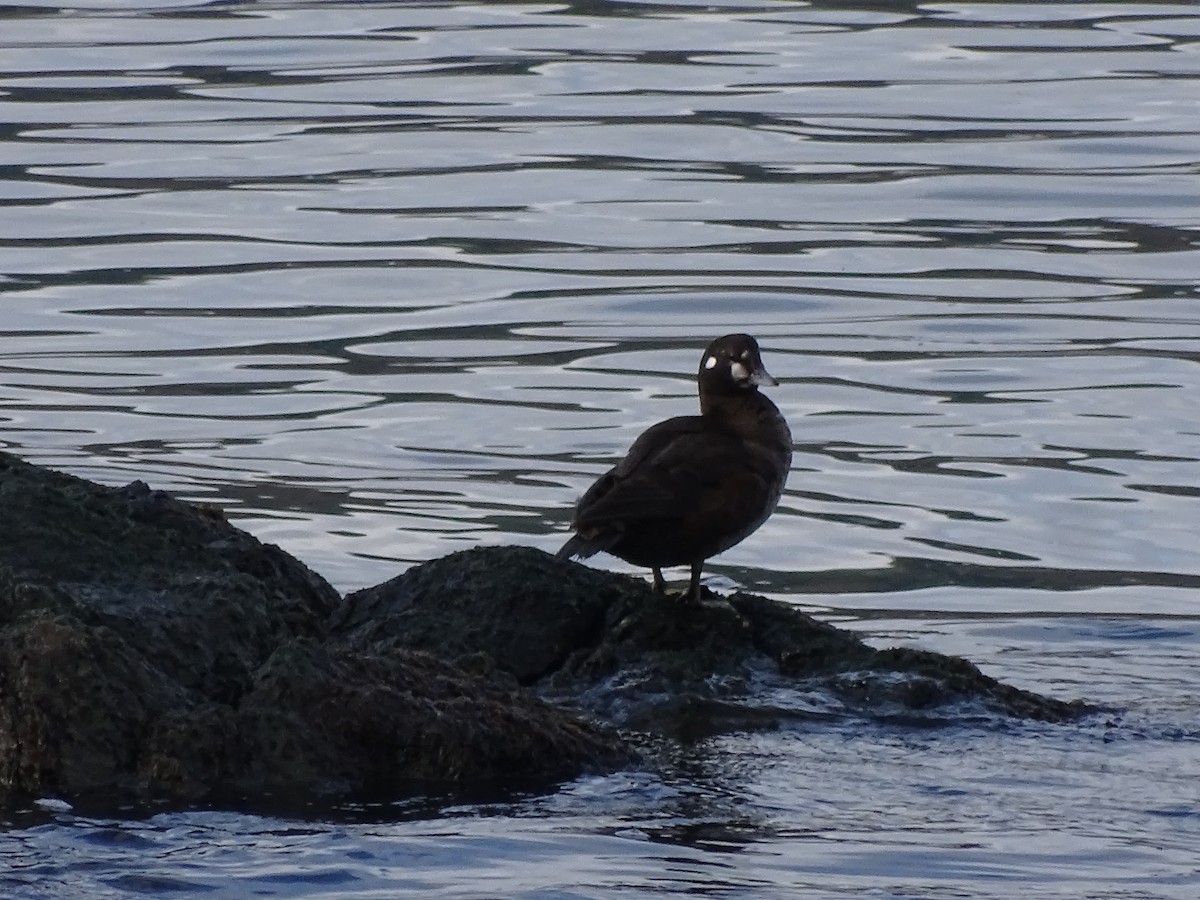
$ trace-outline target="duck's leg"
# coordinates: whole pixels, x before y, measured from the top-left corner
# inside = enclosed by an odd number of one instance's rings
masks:
[[[688,591],[684,599],[690,602],[697,603],[701,602],[701,587],[700,583],[703,564],[703,560],[691,564],[691,574]]]
[[[660,566],[652,566],[653,578],[653,587],[655,591],[660,594],[666,594],[666,583],[662,575]]]

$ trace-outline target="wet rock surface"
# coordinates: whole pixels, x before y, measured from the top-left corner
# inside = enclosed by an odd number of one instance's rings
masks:
[[[926,724],[1002,716],[1066,722],[1089,711],[1084,704],[1052,699],[1000,683],[961,658],[902,648],[876,650],[852,633],[818,621],[785,604],[752,594],[710,595],[698,605],[655,594],[646,581],[563,562],[532,548],[496,547],[464,551],[418,566],[384,584],[349,595],[332,619],[332,632],[352,646],[392,643],[454,658],[478,652],[523,684],[536,687],[544,696],[618,726],[683,737],[729,728],[761,727],[786,720],[852,716]]]
[[[400,646],[332,643],[325,640],[328,618],[341,599],[326,582],[293,558],[229,525],[220,514],[184,503],[137,483],[117,490],[40,468],[0,453],[0,802],[13,804],[32,797],[197,800],[209,798],[390,789],[417,780],[454,780],[520,776],[561,777],[629,758],[616,735],[542,702],[495,673],[475,674],[424,653]]]
[[[909,649],[874,649],[855,636],[772,600],[742,592],[693,604],[654,594],[646,581],[562,561],[527,547],[476,548],[419,565],[383,584],[342,598],[304,564],[230,525],[220,514],[173,499],[138,482],[117,490],[40,468],[0,452],[0,803],[10,805],[41,795],[99,801],[204,801],[405,792],[420,784],[502,779],[551,780],[629,763],[636,756],[617,732],[685,739],[725,729],[769,727],[792,720],[864,718],[929,723],[1012,716],[1064,722],[1089,711],[1083,704],[1051,699],[996,682],[965,660]]]

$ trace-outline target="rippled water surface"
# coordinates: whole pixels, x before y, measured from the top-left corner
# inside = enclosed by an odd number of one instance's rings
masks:
[[[1113,709],[1079,726],[961,725],[918,731],[844,725],[730,737],[669,751],[659,768],[579,781],[547,795],[434,799],[296,817],[202,811],[96,820],[77,810],[40,810],[0,834],[0,896],[565,897],[617,896],[1194,897],[1200,895],[1200,172],[1200,7],[1183,3],[711,3],[107,2],[61,8],[28,0],[0,12],[0,447],[111,485],[135,479],[222,507],[246,529],[295,553],[344,590],[379,582],[411,564],[483,542],[557,547],[574,497],[652,421],[694,410],[694,371],[706,341],[732,329],[758,335],[798,445],[782,508],[760,532],[707,568],[713,587],[749,586],[891,642],[968,655],[1001,679]]]

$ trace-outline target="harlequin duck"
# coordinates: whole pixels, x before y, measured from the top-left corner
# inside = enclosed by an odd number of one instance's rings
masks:
[[[698,373],[700,415],[675,417],[651,426],[635,441],[625,457],[585,492],[576,505],[571,528],[576,532],[557,553],[558,558],[589,557],[602,550],[634,564],[652,568],[655,591],[666,592],[661,567],[688,564],[692,570],[686,599],[700,601],[700,577],[705,560],[734,546],[760,527],[776,508],[791,464],[792,438],[785,420],[776,406],[757,389],[762,385],[778,385],[763,366],[757,341],[747,334],[731,334],[714,340],[703,353]]]

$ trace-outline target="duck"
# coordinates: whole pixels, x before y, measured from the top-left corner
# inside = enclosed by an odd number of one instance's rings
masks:
[[[701,574],[706,561],[742,542],[768,519],[778,505],[791,465],[793,442],[786,420],[777,407],[758,389],[780,383],[766,371],[756,338],[739,332],[714,339],[704,351],[697,374],[700,414],[673,417],[649,427],[634,442],[622,460],[597,479],[576,502],[570,526],[573,533],[556,554],[559,559],[588,558],[602,551],[638,566],[651,568],[655,593],[667,594],[662,568],[689,565],[690,581],[682,601],[700,603],[702,595]]]

